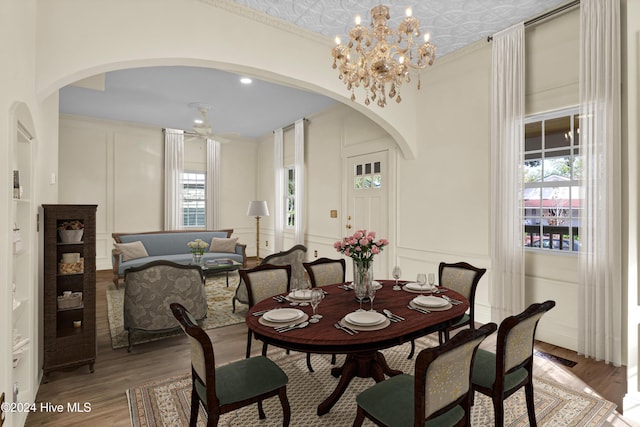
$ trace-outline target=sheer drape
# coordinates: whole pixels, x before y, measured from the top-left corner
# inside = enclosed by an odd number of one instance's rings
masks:
[[[282,251],[283,245],[284,210],[284,182],[283,159],[284,140],[283,129],[279,128],[274,131],[274,173],[275,177],[274,218],[274,251],[277,252]]]
[[[208,230],[216,230],[218,226],[219,189],[218,186],[220,181],[219,176],[220,167],[219,163],[220,155],[220,142],[211,139],[207,139],[207,172],[206,195],[206,225]]]
[[[492,102],[491,135],[492,177],[491,183],[492,235],[491,247],[492,267],[492,284],[490,288],[490,298],[492,310],[492,321],[499,322],[508,316],[524,310],[524,253],[522,243],[523,216],[522,211],[522,194],[523,180],[522,175],[524,132],[523,125],[524,103],[524,24],[520,23],[493,36],[492,53]]]
[[[182,184],[182,178],[184,158],[184,133],[182,130],[170,129],[164,129],[165,143],[165,157],[164,161],[165,169],[164,204],[164,226],[165,230],[174,230],[183,228]]]
[[[580,255],[580,265],[578,353],[619,366],[621,362],[621,319],[622,311],[621,288],[621,257],[620,138],[620,6],[618,0],[582,0],[580,5],[581,25],[580,60],[580,144],[584,162],[583,171],[584,208],[580,231],[581,248]]]
[[[304,119],[300,119],[295,122],[295,244],[304,244],[304,225],[305,219],[304,210],[305,176],[304,153],[305,130],[304,129]]]

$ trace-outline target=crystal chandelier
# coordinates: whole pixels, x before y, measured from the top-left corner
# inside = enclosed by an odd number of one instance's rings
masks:
[[[388,6],[378,5],[371,9],[371,22],[370,29],[360,25],[362,19],[357,14],[355,18],[355,26],[349,32],[349,42],[347,46],[341,44],[340,38],[336,36],[336,46],[331,50],[334,59],[333,68],[339,70],[339,77],[352,93],[351,100],[356,100],[354,88],[362,86],[366,93],[365,105],[369,105],[371,101],[377,101],[378,106],[383,107],[387,104],[387,97],[391,99],[395,98],[397,103],[401,102],[400,89],[402,83],[411,81],[410,72],[432,65],[435,58],[436,47],[429,42],[429,34],[424,34],[424,44],[418,44],[413,37],[420,38],[419,20],[412,16],[411,8],[406,8],[406,16],[396,30],[388,27],[387,22],[390,18]],[[420,89],[420,79],[419,74],[417,88]]]

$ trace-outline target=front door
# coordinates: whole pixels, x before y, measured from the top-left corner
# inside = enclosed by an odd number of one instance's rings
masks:
[[[376,232],[376,238],[389,238],[389,206],[388,199],[389,195],[388,162],[388,151],[384,150],[379,152],[347,157],[345,176],[347,179],[347,210],[345,235],[352,235],[356,230],[363,229]],[[388,266],[389,252],[384,250],[374,257],[374,278],[385,279],[389,276]],[[352,267],[347,267],[348,277],[352,276]]]

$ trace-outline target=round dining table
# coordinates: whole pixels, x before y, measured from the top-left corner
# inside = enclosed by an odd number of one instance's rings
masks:
[[[333,368],[330,373],[340,380],[335,389],[317,408],[317,415],[327,414],[342,395],[354,377],[372,378],[377,382],[383,381],[385,377],[398,375],[403,372],[389,366],[380,350],[396,346],[411,340],[430,334],[456,322],[469,309],[469,302],[461,295],[451,290],[442,289],[442,294],[460,302],[445,310],[438,311],[432,310],[427,314],[412,310],[408,307],[410,303],[420,292],[401,290],[393,290],[394,280],[377,281],[383,286],[376,292],[374,300],[374,309],[381,313],[386,309],[405,320],[397,322],[386,321],[375,330],[362,330],[352,335],[341,329],[336,328],[335,324],[344,319],[345,315],[356,311],[360,305],[356,299],[354,291],[345,289],[349,283],[333,284],[322,288],[325,292],[325,297],[316,310],[323,316],[318,323],[311,323],[306,327],[285,332],[278,332],[252,313],[278,308],[292,308],[288,301],[280,302],[270,298],[259,302],[249,309],[246,318],[247,325],[257,339],[269,345],[301,352],[327,354],[345,354],[346,358],[343,366]],[[313,313],[311,306],[301,306],[296,306],[309,316]],[[370,302],[363,303],[363,308],[370,309]]]

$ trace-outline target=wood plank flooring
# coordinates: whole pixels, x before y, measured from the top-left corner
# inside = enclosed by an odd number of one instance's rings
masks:
[[[126,348],[111,350],[107,315],[105,290],[111,279],[111,271],[99,271],[97,275],[97,356],[94,374],[90,374],[87,366],[67,371],[57,371],[50,374],[48,383],[40,385],[36,401],[37,405],[45,402],[65,405],[65,412],[55,414],[38,412],[29,414],[26,426],[130,426],[129,411],[125,393],[128,388],[153,380],[189,372],[189,351],[186,338],[182,336],[134,346],[132,353],[127,353]],[[570,387],[594,392],[615,403],[622,409],[622,399],[626,390],[626,372],[624,367],[617,368],[580,357],[574,352],[562,348],[539,342],[536,349],[577,363],[572,369],[554,361],[536,357],[536,374],[549,377]],[[240,324],[207,331],[215,343],[224,342],[225,346],[215,345],[217,365],[244,357],[246,338],[246,325]],[[75,402],[91,404],[91,412],[75,413],[66,411],[66,404]],[[635,425],[617,415],[611,418],[612,425],[625,426]],[[483,346],[490,347],[494,345],[489,339]],[[254,352],[258,353],[261,346],[254,345]]]

